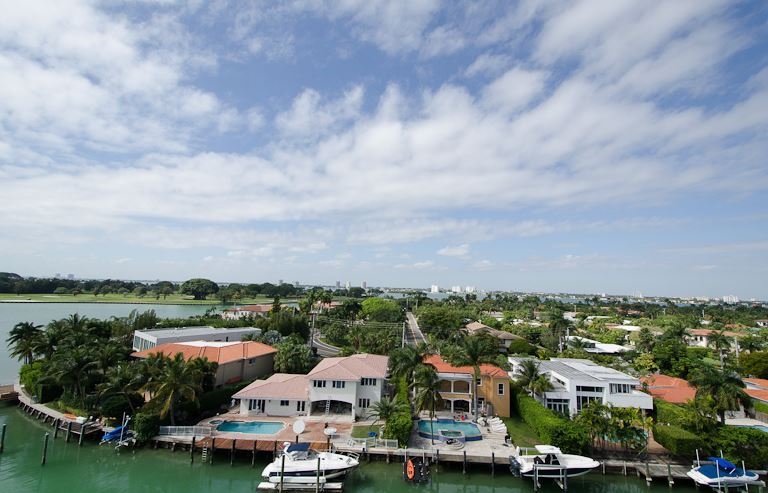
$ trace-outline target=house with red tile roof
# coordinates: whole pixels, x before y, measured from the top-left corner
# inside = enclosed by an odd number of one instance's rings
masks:
[[[425,363],[434,366],[440,380],[440,394],[445,404],[445,410],[455,413],[462,413],[474,414],[473,404],[474,400],[473,389],[474,369],[470,366],[454,366],[443,360],[440,355],[430,355],[423,359]],[[489,364],[481,364],[480,369],[481,376],[477,386],[478,408],[480,412],[506,417],[510,417],[510,381],[507,372],[497,366]]]
[[[743,380],[746,386],[745,391],[752,399],[766,403],[768,403],[768,380],[756,378],[745,378]]]
[[[676,377],[669,376],[661,374],[655,374],[650,376],[640,377],[641,387],[648,392],[654,398],[659,399],[669,403],[678,404],[683,404],[695,398],[696,389],[686,380]]]
[[[238,319],[250,317],[262,317],[267,315],[273,308],[272,304],[255,304],[253,305],[244,305],[224,310],[221,315],[223,319]]]
[[[215,382],[216,387],[245,380],[250,380],[270,374],[273,370],[274,358],[277,350],[271,346],[258,342],[251,341],[233,342],[189,341],[185,342],[161,344],[150,349],[136,352],[130,355],[143,360],[153,354],[159,353],[173,358],[177,354],[181,353],[186,361],[195,358],[207,358],[207,360],[218,364]]]
[[[688,331],[689,335],[687,339],[688,346],[704,347],[708,347],[710,335],[719,331],[707,329],[689,329]],[[724,331],[722,334],[730,339],[731,348],[735,348],[737,339],[743,336],[741,333],[729,331]]]
[[[370,407],[377,403],[385,393],[388,363],[388,357],[370,354],[355,354],[347,357],[325,358],[306,375],[286,374],[275,374],[265,380],[257,380],[237,393],[232,397],[240,400],[240,415],[295,416],[326,415],[345,416],[351,420],[368,415]]]
[[[518,340],[526,340],[522,337],[518,336],[509,332],[495,329],[479,322],[471,322],[466,325],[465,329],[469,335],[484,333],[491,335],[498,340],[500,352],[506,353],[513,341]]]

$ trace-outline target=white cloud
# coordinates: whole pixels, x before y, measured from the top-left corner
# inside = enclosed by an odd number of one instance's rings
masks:
[[[517,67],[508,71],[485,87],[483,91],[483,102],[488,109],[500,110],[509,113],[522,109],[529,104],[543,91],[547,75],[544,71],[528,71]]]
[[[456,246],[447,246],[437,251],[438,256],[439,255],[451,257],[467,257],[469,253],[470,248],[468,244],[464,244]]]
[[[338,125],[347,123],[359,116],[363,101],[364,91],[362,86],[356,86],[345,92],[343,96],[337,100],[323,104],[319,93],[315,90],[307,89],[294,99],[292,106],[289,111],[278,114],[275,122],[277,127],[286,135],[292,137],[311,137],[328,134],[338,127]]]
[[[511,57],[505,54],[497,54],[483,53],[474,60],[464,71],[464,75],[467,77],[474,77],[480,75],[484,75],[495,76],[502,72],[505,68],[509,66],[511,62]]]
[[[431,269],[435,268],[434,262],[428,260],[426,261],[422,261],[409,264],[399,264],[395,265],[395,269],[411,269],[420,270]]]

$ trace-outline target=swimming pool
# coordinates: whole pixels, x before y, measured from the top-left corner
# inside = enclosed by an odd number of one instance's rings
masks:
[[[747,426],[754,429],[757,429],[763,432],[768,433],[768,426],[766,425],[750,425],[752,426]]]
[[[222,432],[233,432],[255,434],[270,435],[276,433],[284,428],[284,424],[280,422],[265,422],[255,421],[251,422],[237,421],[224,421],[216,427],[216,430]]]
[[[473,441],[482,440],[482,436],[480,430],[475,423],[460,421],[456,421],[452,419],[439,419],[434,421],[428,420],[420,420],[418,423],[418,432],[420,437],[427,438],[432,438],[445,441],[449,439],[453,439],[463,441]]]

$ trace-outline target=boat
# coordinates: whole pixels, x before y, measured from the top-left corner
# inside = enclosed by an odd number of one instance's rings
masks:
[[[557,447],[550,445],[536,445],[533,450],[516,447],[513,454],[510,458],[510,469],[513,475],[520,477],[550,478],[557,479],[577,477],[588,473],[599,466],[599,462],[589,457],[564,453]]]
[[[707,462],[703,464],[699,463],[686,473],[690,478],[698,484],[715,487],[746,485],[760,480],[759,476],[756,472],[748,470],[743,467],[739,468],[728,460],[721,457],[708,457]]]
[[[131,420],[130,416],[124,418],[122,424],[110,431],[105,432],[101,440],[100,444],[115,442],[117,442],[118,446],[130,443],[133,439],[134,443],[135,441],[134,435],[132,431],[128,429],[128,424]]]
[[[420,457],[410,457],[403,465],[403,478],[408,482],[417,483],[427,483],[430,479],[430,465]]]
[[[359,455],[351,453],[344,453],[322,452],[311,449],[309,443],[295,443],[285,442],[282,453],[271,463],[266,466],[262,472],[262,477],[269,482],[280,482],[281,477],[285,479],[290,478],[291,483],[315,483],[318,476],[329,479],[342,477],[359,465]]]

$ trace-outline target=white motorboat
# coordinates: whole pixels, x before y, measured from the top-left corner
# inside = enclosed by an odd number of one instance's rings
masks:
[[[566,477],[570,478],[586,474],[600,465],[598,461],[588,457],[570,454],[565,454],[557,447],[549,445],[536,445],[534,450],[522,450],[516,446],[514,453],[510,458],[510,470],[515,476],[561,479]]]
[[[359,465],[358,455],[349,453],[337,453],[316,451],[310,448],[308,443],[295,443],[285,442],[282,454],[279,456],[262,471],[262,477],[271,482],[280,482],[281,477],[292,483],[305,481],[309,483],[315,482],[319,472],[320,477],[327,479],[342,477]]]
[[[698,484],[715,487],[744,485],[754,482],[759,481],[759,476],[756,472],[740,468],[724,458],[718,457],[709,457],[707,463],[703,464],[700,463],[689,471],[686,474]]]

